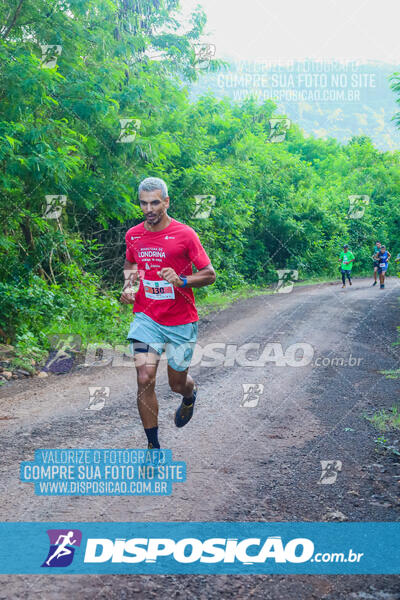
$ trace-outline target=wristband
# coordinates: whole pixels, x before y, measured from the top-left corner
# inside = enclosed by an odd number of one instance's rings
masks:
[[[179,276],[179,277],[183,282],[183,286],[180,287],[186,287],[187,285],[187,278],[183,276]]]

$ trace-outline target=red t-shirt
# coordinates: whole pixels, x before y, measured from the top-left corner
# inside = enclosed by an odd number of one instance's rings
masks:
[[[186,324],[198,320],[193,291],[190,287],[176,287],[162,279],[157,273],[160,269],[168,267],[173,268],[178,275],[186,276],[192,274],[192,262],[199,271],[211,262],[203,247],[197,234],[192,228],[172,218],[168,226],[159,232],[151,232],[144,228],[144,221],[128,230],[125,237],[126,243],[126,258],[129,262],[137,264],[140,276],[140,285],[135,297],[133,313],[143,312],[159,324],[169,326]]]

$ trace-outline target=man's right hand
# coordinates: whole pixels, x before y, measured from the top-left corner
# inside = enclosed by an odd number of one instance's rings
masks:
[[[135,296],[139,288],[140,283],[140,279],[144,278],[144,271],[137,270],[137,265],[126,260],[124,266],[124,284],[122,293],[120,298],[120,302],[124,304],[134,304],[135,300]]]
[[[130,285],[126,286],[123,290],[120,298],[120,302],[124,304],[134,304],[136,295],[137,289],[135,289]]]

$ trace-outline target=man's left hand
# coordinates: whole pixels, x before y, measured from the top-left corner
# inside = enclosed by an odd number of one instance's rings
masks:
[[[183,282],[179,277],[174,270],[174,269],[167,267],[169,268],[163,268],[159,271],[157,273],[158,275],[176,287],[181,287],[183,286]]]

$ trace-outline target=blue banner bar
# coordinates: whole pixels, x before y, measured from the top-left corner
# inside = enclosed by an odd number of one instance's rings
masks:
[[[131,523],[45,523],[4,523],[0,524],[0,574],[7,574],[212,574],[258,574],[269,573],[292,574],[400,574],[400,522],[326,523],[204,522],[183,523],[179,522]]]

